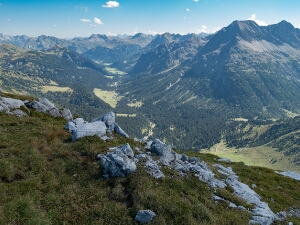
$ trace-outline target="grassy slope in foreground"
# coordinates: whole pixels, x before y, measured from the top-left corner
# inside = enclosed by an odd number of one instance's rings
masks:
[[[156,179],[147,174],[144,168],[139,164],[136,172],[124,178],[118,178],[102,179],[102,169],[96,157],[97,154],[107,152],[108,147],[122,145],[128,142],[132,148],[136,147],[143,148],[139,142],[117,136],[112,140],[105,142],[96,137],[82,138],[72,144],[71,135],[64,130],[65,121],[32,111],[29,117],[20,118],[0,113],[0,224],[138,224],[133,220],[139,209],[151,209],[157,214],[151,224],[247,224],[251,216],[246,212],[232,209],[225,203],[215,204],[212,198],[212,190],[207,185],[191,174],[187,177],[182,177],[167,168],[162,168],[166,177],[162,179]],[[274,212],[287,211],[293,206],[300,209],[300,182],[289,179],[275,173],[269,169],[245,166],[241,163],[221,163],[226,166],[231,166],[243,182],[249,185],[257,184],[256,192],[268,203]],[[237,204],[251,207],[231,193],[232,189],[218,189],[216,194]],[[184,152],[191,156],[197,156],[211,165],[216,162],[213,155],[190,152]],[[300,223],[300,219],[287,218],[295,224]],[[277,221],[276,224],[285,224]]]

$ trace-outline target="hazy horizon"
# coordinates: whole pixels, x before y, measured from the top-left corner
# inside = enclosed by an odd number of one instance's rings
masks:
[[[93,34],[98,34],[113,35],[122,34],[133,35],[137,33],[142,33],[155,35],[167,32],[176,34],[199,33],[213,33],[224,27],[229,25],[233,20],[253,20],[260,25],[264,25],[275,24],[283,20],[290,22],[296,27],[300,28],[300,17],[298,10],[300,7],[300,1],[290,0],[283,2],[279,0],[268,1],[254,0],[255,1],[243,0],[239,1],[229,0],[225,1],[213,0],[209,1],[205,0],[154,0],[150,1],[146,0],[126,0],[110,1],[104,0],[98,1],[90,0],[86,1],[72,0],[53,1],[13,0],[0,0],[0,33],[7,35],[26,35],[32,37],[36,37],[42,35],[53,36],[61,38],[87,37]]]

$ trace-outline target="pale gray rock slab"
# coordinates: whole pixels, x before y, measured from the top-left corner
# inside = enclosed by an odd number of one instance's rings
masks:
[[[134,157],[138,159],[138,160],[147,158],[147,155],[143,153],[139,154]]]
[[[243,183],[238,180],[238,176],[233,172],[231,167],[226,168],[221,165],[217,164],[213,166],[215,166],[221,171],[223,175],[227,175],[226,182],[229,185],[233,188],[234,192],[234,194],[243,199],[249,204],[252,204],[256,207],[251,211],[252,215],[252,219],[249,222],[249,224],[254,224],[269,225],[273,223],[274,221],[279,219],[277,215],[273,213],[266,202],[261,201],[261,197],[253,190],[247,185]]]
[[[67,130],[71,133],[73,133],[74,129],[75,131],[79,125],[82,125],[86,123],[82,118],[77,118],[71,121],[66,124],[65,129]]]
[[[87,136],[92,136],[96,135],[100,137],[106,135],[106,128],[107,130],[105,123],[101,121],[97,121],[97,122],[83,124],[78,126],[74,131],[73,129],[72,141],[74,141],[80,138]]]
[[[299,174],[295,172],[288,171],[284,172],[276,172],[275,170],[275,172],[284,176],[292,178],[292,179],[300,181],[300,174]]]
[[[56,108],[55,105],[46,98],[39,98],[39,103],[45,106],[45,108],[46,106],[48,110],[55,108]]]
[[[115,113],[111,112],[109,112],[99,117],[92,120],[91,122],[101,121],[104,122],[109,130],[113,131],[115,127]]]
[[[46,113],[56,118],[58,117],[62,117],[62,116],[59,109],[58,108],[55,108],[51,109]]]
[[[13,111],[9,113],[15,115],[19,117],[28,116],[25,112],[21,111],[23,110],[15,109],[17,110],[13,110]]]
[[[117,148],[115,151],[108,153],[105,155],[100,154],[96,157],[100,159],[101,164],[104,169],[104,177],[123,177],[136,171],[136,164],[134,160],[128,157],[121,149]]]
[[[25,106],[23,102],[23,101],[15,99],[10,98],[0,97],[0,111],[3,111],[7,113],[10,112],[11,109],[18,109],[22,106]]]
[[[114,123],[114,131],[118,134],[127,138],[129,138],[129,135],[123,131],[123,129],[116,123]]]
[[[132,158],[134,157],[134,155],[133,151],[128,143],[126,143],[121,149],[122,152],[129,157]]]
[[[164,165],[171,166],[172,162],[173,164],[176,158],[176,153],[172,150],[171,146],[169,146],[162,142],[158,139],[155,139],[152,143],[150,147],[150,151],[156,153],[160,158],[160,160]]]
[[[146,161],[145,166],[147,168],[147,172],[152,176],[157,179],[160,178],[164,177],[164,175],[161,171],[160,168],[161,168],[158,161],[153,160],[151,156],[147,156],[148,160]]]
[[[36,109],[36,111],[44,113],[52,116],[56,118],[57,117],[62,117],[62,115],[59,109],[51,102],[46,98],[39,98],[39,100],[37,101],[33,101],[27,105],[29,105],[29,107]]]
[[[139,210],[137,214],[136,215],[135,220],[143,224],[146,223],[147,223],[151,222],[156,215],[153,211],[149,210]]]
[[[61,112],[62,117],[68,122],[73,120],[73,117],[71,111],[68,109],[63,109]]]
[[[70,132],[71,134],[77,127],[73,121],[71,121],[67,123],[64,128]]]
[[[77,126],[81,125],[86,123],[86,120],[85,122],[83,118],[77,118],[71,121]]]
[[[223,181],[219,180],[214,177],[215,174],[208,168],[203,168],[199,166],[195,166],[191,168],[196,172],[195,175],[197,177],[202,181],[208,184],[210,187],[215,188],[219,187],[220,188],[225,188],[227,186]]]
[[[218,168],[219,172],[224,172],[222,173],[228,175],[226,176],[232,175],[236,175],[233,171],[231,167],[227,167],[227,168],[219,164],[215,164],[214,166]]]
[[[232,161],[228,158],[221,158],[217,160],[220,162],[226,162],[231,163]]]

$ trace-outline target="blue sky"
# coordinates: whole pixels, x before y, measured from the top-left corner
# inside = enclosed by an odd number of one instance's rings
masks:
[[[168,32],[181,34],[206,32],[211,33],[223,27],[228,26],[233,20],[244,20],[251,19],[262,25],[274,24],[284,20],[290,22],[296,27],[300,27],[300,0],[119,0],[115,1],[101,0],[87,0],[83,1],[75,0],[54,0],[50,1],[36,0],[0,0],[0,32],[9,35],[26,35],[35,37],[43,34],[63,38],[82,37],[86,37],[92,34],[104,34],[108,35],[125,34],[133,35],[138,32],[152,34]]]

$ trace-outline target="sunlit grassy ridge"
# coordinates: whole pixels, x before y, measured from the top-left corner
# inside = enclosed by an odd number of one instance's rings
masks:
[[[115,139],[105,142],[96,137],[86,137],[72,143],[70,134],[63,129],[66,122],[62,119],[55,119],[44,114],[31,111],[31,116],[21,118],[0,113],[0,224],[137,224],[134,218],[139,209],[149,209],[157,214],[151,224],[247,224],[252,215],[247,212],[230,208],[224,201],[217,204],[212,200],[213,190],[190,173],[187,177],[179,176],[176,172],[166,167],[161,168],[166,176],[162,179],[155,179],[148,174],[140,163],[136,172],[124,178],[116,178],[102,179],[102,169],[95,155],[101,153],[106,153],[108,148],[129,143],[131,147],[143,148],[141,143],[115,135]],[[226,166],[231,166],[243,182],[249,185],[257,184],[255,191],[262,196],[262,200],[268,202],[273,212],[288,211],[291,206],[300,208],[300,182],[283,177],[268,169],[256,167],[248,167],[241,163],[221,163]],[[236,204],[252,207],[232,194],[232,189],[217,189],[216,194]],[[200,157],[215,171],[216,156],[191,152],[184,152],[186,155]],[[300,219],[288,218],[289,221],[299,224]],[[274,224],[287,224],[278,222]]]

